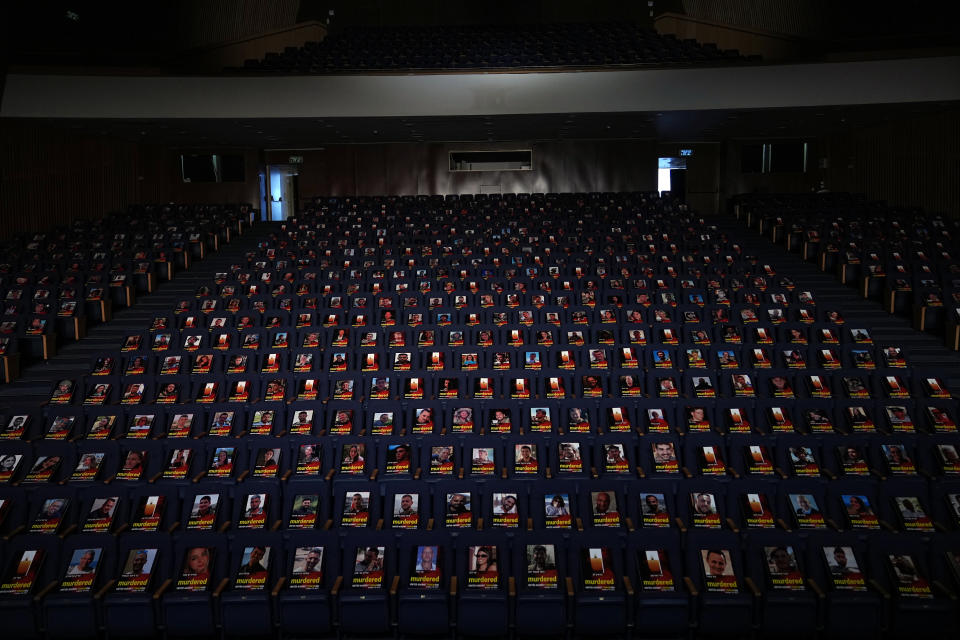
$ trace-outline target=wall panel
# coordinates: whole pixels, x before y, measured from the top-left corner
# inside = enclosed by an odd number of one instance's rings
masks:
[[[295,153],[304,157],[299,180],[301,197],[325,194],[335,195],[479,193],[483,191],[522,192],[621,191],[656,189],[656,144],[651,141],[564,141],[553,142],[385,144],[381,145],[335,145],[316,150],[266,152],[267,163],[286,163],[289,155]],[[449,172],[448,152],[454,150],[529,149],[533,151],[535,169],[530,171]]]

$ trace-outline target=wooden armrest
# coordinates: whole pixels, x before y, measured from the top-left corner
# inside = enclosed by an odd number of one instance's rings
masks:
[[[596,480],[599,476],[597,469],[594,465],[590,467],[591,478]]]
[[[791,531],[790,527],[786,523],[783,518],[777,518],[776,520],[776,524],[786,531],[789,532]]]
[[[699,595],[696,587],[691,578],[687,576],[684,576],[683,581],[688,591],[692,597],[696,597]]]
[[[681,471],[687,479],[689,479],[693,478],[693,474],[690,471],[686,466],[682,467],[681,466]]]
[[[8,541],[13,537],[17,535],[26,529],[26,524],[21,524],[16,527],[7,535],[2,538],[4,541]]]
[[[282,525],[282,519],[277,519],[270,528],[270,531],[275,531],[279,530]]]
[[[433,530],[435,522],[435,519],[431,517],[432,518],[429,518],[427,522],[426,529],[427,531]]]
[[[219,598],[222,593],[226,588],[229,582],[229,578],[224,577],[220,582],[215,589],[211,595],[215,598]]]
[[[164,472],[160,471],[155,474],[149,478],[148,478],[147,482],[151,484],[154,483],[162,477],[163,473]]]
[[[685,524],[681,518],[678,516],[674,518],[674,521],[681,533],[687,533],[687,528]]]
[[[774,470],[775,473],[780,476],[780,479],[784,479],[784,480],[788,479],[788,475],[779,467],[775,467]]]
[[[458,580],[456,576],[452,576],[450,580],[449,597],[455,597],[457,593]]]
[[[531,532],[534,528],[534,525],[533,518],[528,516],[527,521],[527,530],[531,530]]]
[[[629,517],[625,517],[624,520],[627,527],[628,531],[632,532],[636,530],[635,529],[632,519]]]
[[[942,596],[950,599],[954,601],[958,600],[957,599],[957,595],[955,593],[939,580],[933,580],[930,584],[934,587],[935,591],[939,592]]]
[[[548,465],[545,470],[545,475],[547,479],[552,479],[552,471],[551,469]]]
[[[422,475],[422,467],[417,467],[413,475],[413,479],[416,480],[420,480]]]
[[[379,473],[379,468],[375,468],[371,474],[369,479],[372,481],[375,481]]]
[[[34,596],[33,601],[38,602],[40,601],[58,585],[58,581],[54,580],[49,583]]]
[[[729,528],[735,533],[739,533],[740,531],[735,522],[729,517],[728,516],[725,520]]]
[[[635,468],[638,478],[642,479],[646,478],[646,475],[644,471],[641,466],[636,466]]]
[[[284,577],[280,577],[271,592],[271,597],[277,597],[280,591],[285,583],[287,579],[284,575]]]
[[[572,578],[568,576],[565,580],[566,584],[567,596],[571,598],[574,597],[574,589],[573,582]]]
[[[400,578],[398,575],[395,575],[391,583],[389,592],[390,596],[396,596],[398,590]]]
[[[343,576],[338,576],[335,580],[333,585],[331,588],[331,595],[335,597],[338,596],[340,588],[342,587],[343,580]]]
[[[879,525],[884,529],[892,533],[896,533],[897,529],[894,526],[882,519],[878,519]]]
[[[168,534],[172,534],[180,525],[181,524],[179,520],[171,524],[171,526],[166,530]]]
[[[728,467],[727,472],[735,478],[733,479],[740,479],[741,475],[732,467]]]
[[[761,598],[761,592],[751,577],[747,576],[744,580],[744,582],[755,598]]]
[[[130,527],[129,523],[122,523],[113,533],[114,537],[119,535],[125,531]]]
[[[238,475],[237,480],[237,482],[240,482],[250,475],[250,470],[246,469]]]
[[[111,579],[98,591],[94,594],[93,599],[98,600],[102,599],[105,594],[115,585],[117,579]]]
[[[829,480],[836,480],[838,476],[828,469],[822,467],[821,472],[822,473],[827,476]]]
[[[222,523],[222,524],[218,529],[218,533],[223,533],[227,531],[230,527],[230,522],[226,521]]]
[[[322,530],[329,530],[332,528],[333,524],[333,519],[328,519],[322,528]]]
[[[582,531],[584,530],[582,518],[578,517],[575,519],[576,525],[578,531]]]
[[[882,586],[876,579],[872,579],[867,580],[867,584],[872,588],[878,592],[885,600],[889,600],[891,596]]]
[[[477,530],[479,531],[483,530],[484,523],[484,519],[483,517],[479,517],[478,519],[477,517]]]
[[[831,518],[825,518],[825,523],[830,527],[837,531],[842,531],[842,528]]]
[[[192,479],[192,483],[197,483],[203,478],[207,475],[207,471],[203,471],[198,474]]]
[[[507,469],[505,466],[501,468],[501,479],[502,479],[506,480],[508,477],[507,473]]]
[[[152,597],[153,600],[159,600],[162,596],[165,591],[173,584],[173,578],[168,578],[163,582],[153,594]]]
[[[824,591],[814,579],[808,578],[806,582],[809,588],[814,592],[818,599],[824,599],[826,595]]]
[[[379,518],[376,525],[374,530],[382,530],[384,525],[384,518]]]
[[[293,469],[289,469],[280,477],[281,481],[286,481],[291,477],[293,473]]]
[[[324,478],[324,480],[328,482],[331,480],[335,473],[335,469],[331,468],[328,472]]]
[[[624,574],[623,579],[624,587],[627,594],[629,596],[632,598],[634,596],[634,592],[630,578]]]
[[[62,539],[64,539],[69,535],[78,529],[78,526],[75,522],[67,527],[64,531],[57,535]]]

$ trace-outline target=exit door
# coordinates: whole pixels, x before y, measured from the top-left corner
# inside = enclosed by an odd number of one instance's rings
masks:
[[[269,165],[268,170],[267,202],[269,209],[269,221],[283,221],[295,215],[298,209],[298,165]]]

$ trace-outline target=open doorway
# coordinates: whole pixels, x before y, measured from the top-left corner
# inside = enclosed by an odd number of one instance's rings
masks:
[[[686,157],[660,157],[658,160],[657,188],[660,193],[667,192],[674,196],[684,200],[686,199]]]
[[[294,164],[267,165],[266,203],[268,210],[268,221],[283,221],[295,215],[299,208],[298,176],[299,166]]]

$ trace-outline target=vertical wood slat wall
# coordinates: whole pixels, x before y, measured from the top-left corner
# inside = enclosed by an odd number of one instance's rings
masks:
[[[831,189],[865,193],[872,198],[886,201],[891,205],[922,208],[930,212],[941,212],[956,217],[960,216],[960,111],[928,114],[826,138],[831,166],[828,174],[828,185]]]
[[[62,131],[6,122],[2,126],[3,143],[0,147],[0,238],[5,238],[22,231],[34,231],[68,223],[72,220],[99,218],[107,212],[125,208],[128,204],[139,200],[137,150],[136,145],[109,139],[82,138]]]
[[[245,37],[291,26],[296,23],[301,0],[197,0],[184,5],[180,19],[180,44],[182,48],[200,47],[239,39]],[[242,3],[242,9],[236,6]]]
[[[825,22],[829,15],[827,2],[823,0],[800,2],[771,2],[767,0],[726,0],[719,2],[712,0],[682,0],[682,5],[685,13],[690,16],[724,24],[757,28],[776,33],[797,36],[820,36],[826,31],[828,26]]]

